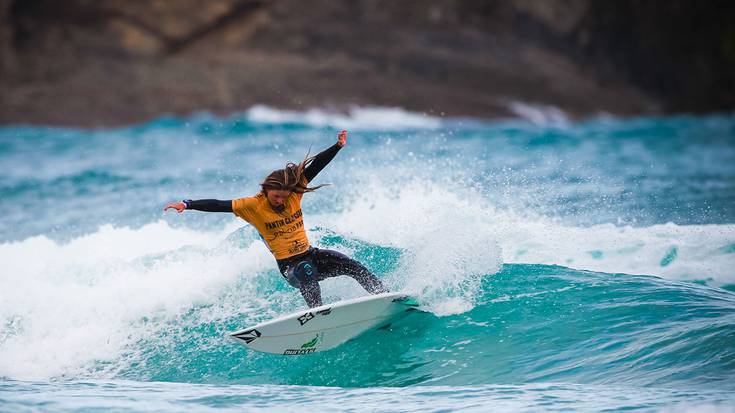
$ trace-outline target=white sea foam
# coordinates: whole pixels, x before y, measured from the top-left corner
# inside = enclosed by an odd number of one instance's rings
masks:
[[[511,102],[508,106],[509,110],[517,116],[538,126],[555,126],[564,127],[570,125],[570,119],[562,110],[556,107],[547,105],[533,104],[518,102]]]
[[[482,276],[500,271],[502,255],[496,236],[484,215],[482,206],[463,203],[457,198],[437,188],[415,184],[406,186],[398,193],[387,190],[377,185],[363,189],[371,195],[354,200],[339,217],[324,217],[323,225],[331,225],[336,231],[383,245],[397,247],[404,251],[395,284],[419,297],[427,308],[439,315],[460,313],[471,308]]]
[[[213,303],[223,287],[235,281],[242,272],[256,272],[271,263],[268,253],[263,246],[255,243],[246,249],[210,248],[225,238],[222,232],[205,233],[172,228],[162,221],[137,229],[102,227],[99,231],[66,244],[60,244],[45,237],[33,237],[21,242],[0,245],[0,259],[6,264],[0,279],[0,376],[16,379],[42,379],[68,375],[77,377],[97,361],[114,361],[126,347],[151,333],[144,324],[133,327],[143,316],[150,319],[175,317],[197,303]]]
[[[282,110],[260,105],[252,106],[245,114],[249,121],[259,123],[276,124],[291,123],[302,124],[317,127],[327,127],[344,128],[352,130],[362,130],[391,131],[411,129],[433,129],[441,126],[441,119],[416,112],[410,112],[400,108],[380,107],[351,107],[347,113],[342,113],[320,109],[312,109],[302,112]]]
[[[443,266],[460,254],[467,265],[490,274],[496,271],[495,261],[510,263],[553,264],[579,269],[614,273],[645,274],[680,280],[711,280],[720,285],[735,283],[735,255],[732,251],[735,240],[735,225],[677,225],[672,223],[642,227],[621,226],[606,224],[584,227],[567,226],[543,217],[525,215],[522,210],[514,211],[497,209],[476,194],[460,195],[426,183],[417,182],[402,186],[400,192],[377,185],[364,190],[371,195],[351,202],[342,217],[332,219],[337,230],[377,243],[407,248],[426,263],[426,268],[412,270],[431,271],[435,267],[442,273],[452,272]],[[462,264],[455,267],[457,271],[468,271]],[[496,243],[500,248],[491,247]]]

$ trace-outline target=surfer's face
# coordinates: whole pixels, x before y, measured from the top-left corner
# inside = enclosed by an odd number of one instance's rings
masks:
[[[271,189],[266,192],[266,195],[271,207],[278,211],[278,210],[282,209],[286,201],[291,194],[291,191],[287,190],[279,190]]]

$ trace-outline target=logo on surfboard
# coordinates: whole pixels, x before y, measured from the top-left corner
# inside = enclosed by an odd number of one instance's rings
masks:
[[[315,316],[312,312],[308,312],[303,315],[297,318],[301,326],[302,324],[302,326],[315,317]]]
[[[308,349],[289,349],[285,350],[283,354],[286,355],[301,355],[313,353],[317,350],[314,348],[310,348]]]
[[[260,337],[261,337],[261,333],[256,329],[252,329],[238,334],[233,334],[230,336],[243,340],[247,344],[251,343],[251,342]]]
[[[322,338],[322,333],[317,333],[315,337],[311,340],[301,345],[299,349],[286,349],[283,354],[286,355],[300,355],[312,353],[316,351],[316,347]]]
[[[297,318],[301,326],[305,325],[305,324],[311,320],[317,315],[326,316],[330,314],[331,314],[331,308],[327,308],[323,310],[321,310],[316,312],[316,315],[312,312],[308,312]]]
[[[315,347],[320,340],[322,335],[322,333],[317,333],[317,335],[311,340],[301,345],[301,349],[310,348],[311,348]]]

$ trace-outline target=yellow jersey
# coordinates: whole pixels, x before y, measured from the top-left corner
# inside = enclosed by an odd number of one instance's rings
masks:
[[[284,210],[280,213],[273,210],[266,197],[262,192],[255,196],[232,200],[232,209],[234,214],[243,219],[255,227],[277,260],[283,259],[306,252],[310,246],[303,223],[301,203],[302,194],[292,192],[284,204]]]

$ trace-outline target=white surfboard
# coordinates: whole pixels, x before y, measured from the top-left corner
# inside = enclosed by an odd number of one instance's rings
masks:
[[[338,302],[304,310],[253,326],[249,328],[229,333],[229,337],[248,348],[256,351],[286,355],[303,355],[331,349],[370,329],[383,326],[399,319],[417,309],[418,305],[414,300],[402,293],[383,293]]]

